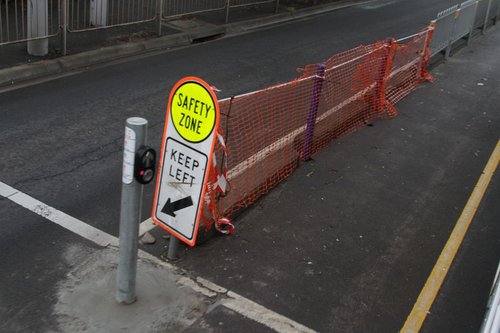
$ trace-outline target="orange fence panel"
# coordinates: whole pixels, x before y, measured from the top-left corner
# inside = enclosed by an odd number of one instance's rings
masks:
[[[304,66],[300,77],[290,82],[277,85],[261,90],[219,101],[222,117],[219,131],[222,138],[215,152],[216,161],[208,187],[206,202],[210,217],[204,219],[209,228],[214,220],[219,230],[221,217],[229,217],[252,204],[260,197],[286,178],[299,166],[301,161],[309,159],[312,155],[328,145],[332,140],[352,132],[378,119],[392,118],[397,115],[394,104],[417,88],[423,79],[431,79],[425,69],[429,56],[429,46],[433,28],[429,27],[419,33],[400,41],[386,40],[362,46],[334,55],[322,63]],[[220,177],[229,184],[226,189],[218,187]]]

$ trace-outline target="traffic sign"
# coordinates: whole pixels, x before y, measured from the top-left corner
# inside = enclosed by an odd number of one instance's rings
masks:
[[[170,94],[167,108],[159,167],[153,206],[152,219],[159,225],[190,246],[194,246],[203,205],[208,175],[210,169],[216,134],[220,117],[217,99],[211,87],[201,79],[194,77],[186,77],[175,84]]]

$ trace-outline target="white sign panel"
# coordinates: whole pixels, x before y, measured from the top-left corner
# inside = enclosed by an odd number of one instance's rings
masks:
[[[215,142],[215,137],[220,117],[217,100],[210,86],[200,79],[192,77],[187,77],[178,82],[171,92],[168,104],[164,132],[162,149],[153,208],[152,219],[158,224],[189,245],[194,246],[204,200],[203,200]]]

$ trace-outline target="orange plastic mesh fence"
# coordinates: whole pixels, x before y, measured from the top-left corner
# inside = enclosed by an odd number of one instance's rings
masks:
[[[428,48],[432,31],[430,27],[401,43],[391,40],[382,41],[369,45],[365,45],[334,55],[321,64],[306,65],[301,76],[293,81],[220,101],[220,108],[223,115],[219,131],[224,138],[227,150],[218,144],[215,154],[217,161],[217,171],[212,170],[213,178],[208,186],[207,201],[213,220],[232,215],[239,210],[250,205],[291,174],[298,166],[301,160],[307,160],[310,156],[329,144],[334,139],[354,131],[380,118],[390,118],[398,115],[393,104],[417,88],[418,84],[429,77],[424,68],[429,56]],[[226,165],[229,185],[224,195],[215,190],[216,174],[221,173]]]

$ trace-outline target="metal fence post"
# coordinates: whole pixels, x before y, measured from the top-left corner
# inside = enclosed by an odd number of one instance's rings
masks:
[[[466,40],[467,46],[469,46],[471,41],[474,28],[475,18],[477,14],[479,5],[479,2],[476,2],[474,6],[474,15],[472,15],[471,22],[471,24],[468,35]]]
[[[279,0],[276,0],[276,4],[275,13],[278,13],[279,11]]]
[[[157,7],[158,25],[158,36],[161,36],[162,32],[162,28],[163,10],[163,0],[157,0]]]
[[[302,160],[305,161],[310,159],[312,152],[311,153],[314,130],[315,125],[320,101],[321,93],[325,75],[325,71],[326,67],[324,64],[318,64],[317,67],[316,77],[314,83],[311,103],[307,117],[307,122],[306,131],[304,135],[304,139],[301,157]]]
[[[230,5],[230,0],[226,0],[226,6],[225,21],[226,25],[229,21],[229,17]]]
[[[500,5],[499,3],[497,10],[497,11],[494,22],[495,26],[498,23],[500,14]]]
[[[119,260],[117,272],[116,301],[121,304],[128,304],[133,303],[136,299],[135,290],[137,266],[138,242],[138,238],[142,199],[143,186],[134,179],[134,172],[135,154],[138,149],[146,143],[147,131],[147,119],[137,117],[127,118],[125,130],[124,151],[122,183],[119,241]]]
[[[492,0],[489,0],[488,2],[488,6],[486,11],[486,15],[484,21],[482,29],[482,33],[483,35],[486,31],[486,29],[488,24],[490,11],[491,9]]]
[[[448,43],[447,47],[445,51],[445,61],[448,60],[449,57],[451,52],[453,42],[453,38],[456,27],[456,23],[460,14],[460,8],[457,8],[454,15],[453,25],[452,27],[448,41]]]
[[[64,57],[67,53],[67,38],[68,16],[68,1],[70,0],[61,0],[61,24],[60,28],[61,32],[61,52]]]

